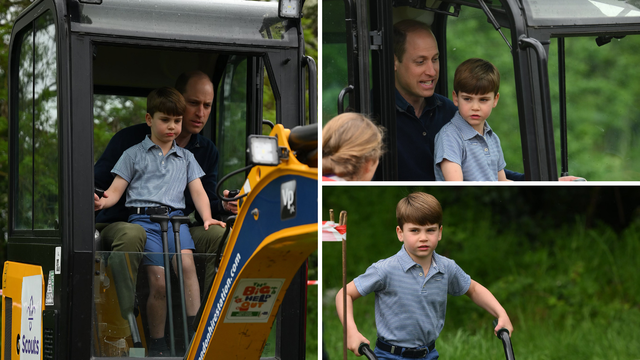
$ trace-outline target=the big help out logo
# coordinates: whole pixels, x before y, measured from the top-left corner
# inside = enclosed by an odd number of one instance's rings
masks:
[[[21,359],[28,359],[39,360],[41,357],[42,344],[41,340],[42,330],[42,275],[23,277],[22,292],[22,304],[21,333],[17,339],[17,351]]]
[[[296,180],[293,180],[286,182],[281,185],[281,219],[284,220],[294,218],[296,215],[297,198],[296,189]]]

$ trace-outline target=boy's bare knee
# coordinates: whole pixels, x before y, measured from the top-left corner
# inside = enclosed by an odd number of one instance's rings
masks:
[[[150,296],[154,297],[156,299],[160,299],[160,298],[164,299],[166,296],[166,285],[164,281],[160,282],[150,283]]]

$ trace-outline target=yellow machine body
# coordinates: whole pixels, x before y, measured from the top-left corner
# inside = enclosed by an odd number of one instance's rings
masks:
[[[33,359],[42,359],[44,349],[42,325],[42,314],[45,304],[45,292],[43,271],[40,266],[8,261],[4,265],[4,270],[2,282],[2,299],[3,303],[2,310],[2,360]]]
[[[259,359],[265,345],[278,310],[288,287],[297,271],[308,257],[317,249],[317,169],[301,164],[292,154],[275,167],[257,166],[252,169],[240,194],[248,194],[240,203],[238,215],[225,249],[223,258],[211,292],[205,304],[205,310],[186,359]],[[289,131],[277,124],[270,136],[277,136],[279,145],[288,149],[287,139]]]

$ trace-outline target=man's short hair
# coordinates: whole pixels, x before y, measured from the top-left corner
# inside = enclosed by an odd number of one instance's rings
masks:
[[[411,19],[408,19],[397,22],[393,27],[394,45],[394,54],[400,63],[402,62],[405,51],[405,45],[408,32],[409,33],[418,30],[424,30],[429,32],[433,35],[431,28],[428,24],[415,20]]]
[[[498,94],[500,82],[500,75],[498,69],[491,63],[485,60],[477,58],[472,58],[465,61],[456,68],[453,85],[455,93],[463,92],[472,95],[481,95],[491,93]]]
[[[186,91],[187,85],[191,79],[196,78],[208,79],[210,83],[211,81],[208,75],[203,72],[199,70],[194,70],[185,72],[179,75],[176,81],[175,85],[175,89],[179,91],[183,95]]]
[[[442,225],[442,209],[438,200],[432,195],[422,192],[414,192],[399,201],[396,210],[396,214],[398,225],[402,230],[404,223],[410,223],[422,226],[429,225]]]
[[[157,112],[161,112],[167,115],[174,116],[183,116],[186,109],[186,103],[181,93],[175,89],[170,87],[164,87],[153,90],[147,97],[147,113],[152,116]]]

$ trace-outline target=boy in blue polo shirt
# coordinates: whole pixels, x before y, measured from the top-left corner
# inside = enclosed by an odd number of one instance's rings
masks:
[[[458,110],[450,122],[443,126],[435,138],[434,165],[436,180],[459,181],[508,181],[504,170],[506,165],[498,137],[492,130],[486,121],[499,100],[499,92],[500,74],[495,66],[489,62],[481,59],[474,58],[465,61],[457,68],[454,77],[454,90],[452,94],[452,99]]]
[[[353,317],[353,300],[371,293],[375,293],[375,318],[378,337],[374,351],[378,359],[399,360],[409,358],[437,359],[439,355],[435,347],[435,342],[444,326],[447,295],[466,295],[496,318],[498,323],[494,331],[504,327],[512,334],[513,328],[507,313],[489,290],[473,280],[452,260],[437,254],[435,250],[442,235],[442,210],[437,198],[425,193],[415,192],[399,201],[396,210],[398,225],[396,229],[398,240],[404,244],[396,255],[379,261],[370,266],[365,273],[359,276],[347,285],[347,318],[343,319],[343,288],[336,295],[336,308],[341,321],[347,328],[347,347],[359,357],[358,346],[362,343],[371,343],[358,330]]]
[[[167,87],[153,90],[147,98],[147,113],[145,117],[146,122],[152,132],[140,143],[126,150],[111,171],[115,178],[109,189],[105,191],[102,198],[94,197],[94,210],[112,207],[127,190],[126,206],[130,211],[129,222],[141,225],[145,229],[147,236],[144,252],[163,253],[160,225],[149,220],[149,216],[154,214],[173,215],[183,215],[182,211],[185,207],[184,190],[188,187],[195,206],[203,221],[205,231],[210,225],[221,224],[212,218],[208,197],[199,178],[205,174],[191,152],[177,146],[175,140],[182,131],[182,118],[186,105],[184,98],[177,90]],[[147,272],[150,285],[150,292],[147,304],[150,336],[149,349],[150,355],[161,356],[168,350],[164,336],[166,313],[166,290],[163,257],[157,254],[144,256],[143,265],[147,265]],[[186,306],[188,321],[192,322],[200,306],[199,286],[192,254],[194,246],[187,224],[182,224],[180,228],[180,237],[183,256],[183,266]],[[169,252],[174,253],[175,249],[172,226],[169,222],[168,236],[169,240]]]

